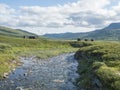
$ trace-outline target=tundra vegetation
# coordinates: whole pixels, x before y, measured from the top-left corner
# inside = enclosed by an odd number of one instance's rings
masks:
[[[19,59],[19,57],[26,57],[26,56],[28,57],[33,56],[40,59],[45,59],[49,57],[50,57],[63,53],[71,52],[75,52],[77,49],[72,47],[69,42],[65,41],[57,41],[49,40],[42,38],[35,39],[31,39],[25,38],[27,39],[21,38],[17,38],[13,37],[3,36],[1,34],[0,39],[0,78],[4,78],[3,77],[6,72],[10,72],[13,69],[18,65],[20,64]]]
[[[93,41],[95,42],[89,41],[79,41],[81,42],[73,41],[60,41],[50,40],[42,38],[35,39],[31,39],[25,38],[27,39],[21,38],[19,38],[4,36],[1,35],[0,38],[0,78],[3,78],[3,75],[15,68],[16,66],[20,64],[19,61],[19,57],[29,57],[33,56],[40,59],[45,59],[62,53],[73,52],[77,51],[75,55],[75,57],[78,61],[79,64],[78,69],[78,73],[80,74],[80,78],[77,79],[77,85],[78,85],[87,90],[94,90],[97,88],[96,87],[101,89],[102,90],[119,90],[120,86],[120,42],[110,41],[109,42],[105,41]],[[79,51],[78,49],[79,47]]]
[[[82,42],[76,43],[79,45],[77,45],[80,49],[76,52],[75,57],[78,61],[79,62],[78,71],[79,75],[80,73],[80,78],[77,79],[77,84],[86,90],[98,90],[98,89],[95,88],[99,88],[99,90],[115,90],[120,90],[120,42],[114,42],[116,41],[111,42],[103,41],[97,41],[93,42],[87,41],[89,42]]]

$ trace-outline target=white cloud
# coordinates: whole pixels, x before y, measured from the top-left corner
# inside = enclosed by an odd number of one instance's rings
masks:
[[[0,14],[4,14],[8,15],[16,12],[15,11],[15,10],[9,7],[8,5],[4,4],[0,4]]]
[[[15,9],[12,8],[5,4],[0,4],[0,25],[14,26],[16,26],[16,22],[18,21],[17,18]]]
[[[39,34],[52,33],[60,33],[71,32],[75,32],[73,33],[78,32],[83,32],[92,31],[93,29],[94,28],[81,27],[69,26],[65,26],[67,27],[58,28],[54,28],[50,27],[52,28],[42,27],[31,27],[33,28],[29,27],[25,27],[21,29],[24,29],[28,31],[33,32],[38,34],[39,32]]]
[[[37,30],[33,32],[38,32],[39,30],[42,32],[64,32],[81,32],[88,31],[91,29],[102,28],[112,22],[119,22],[120,20],[120,12],[119,14],[120,7],[120,3],[115,5],[112,5],[113,1],[115,2],[114,0],[79,0],[78,2],[70,3],[64,5],[52,6],[48,7],[34,6],[19,6],[19,9],[16,10],[5,4],[0,4],[0,24],[2,25],[6,25],[14,27],[27,28],[28,30],[28,28],[32,31],[36,29]],[[34,28],[35,29],[30,29],[30,28]],[[119,1],[115,1],[117,2]],[[49,31],[50,30],[52,31]]]

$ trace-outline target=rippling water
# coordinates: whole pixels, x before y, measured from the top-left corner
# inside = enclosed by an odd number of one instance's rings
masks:
[[[47,60],[37,60],[34,58],[21,58],[21,60],[24,64],[16,69],[15,72],[11,73],[8,79],[0,81],[0,90],[78,90],[78,88],[73,84],[78,76],[78,74],[76,72],[78,63],[77,62],[74,58],[74,53],[70,53],[68,54],[64,54],[51,58],[50,58]]]

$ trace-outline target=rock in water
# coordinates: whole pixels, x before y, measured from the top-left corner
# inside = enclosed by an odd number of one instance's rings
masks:
[[[21,87],[16,87],[16,90],[23,90],[23,88]]]
[[[4,73],[3,78],[8,78],[9,73],[8,75],[8,73]]]

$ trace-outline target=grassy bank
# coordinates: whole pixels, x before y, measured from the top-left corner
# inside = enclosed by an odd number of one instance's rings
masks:
[[[78,45],[80,49],[76,52],[75,56],[76,60],[77,58],[79,63],[78,70],[79,75],[80,73],[80,77],[77,81],[77,84],[86,90],[119,90],[120,88],[120,42],[105,42],[100,41],[102,42],[80,42]]]
[[[40,39],[29,39],[17,38],[2,36],[0,36],[0,78],[2,78],[4,73],[7,72],[11,72],[9,71],[20,63],[18,63],[19,61],[19,57],[22,56],[35,56],[37,58],[43,59],[57,55],[63,53],[71,52],[76,51],[76,48],[71,47],[70,43],[69,42],[59,41],[55,41],[43,39],[39,38]]]

